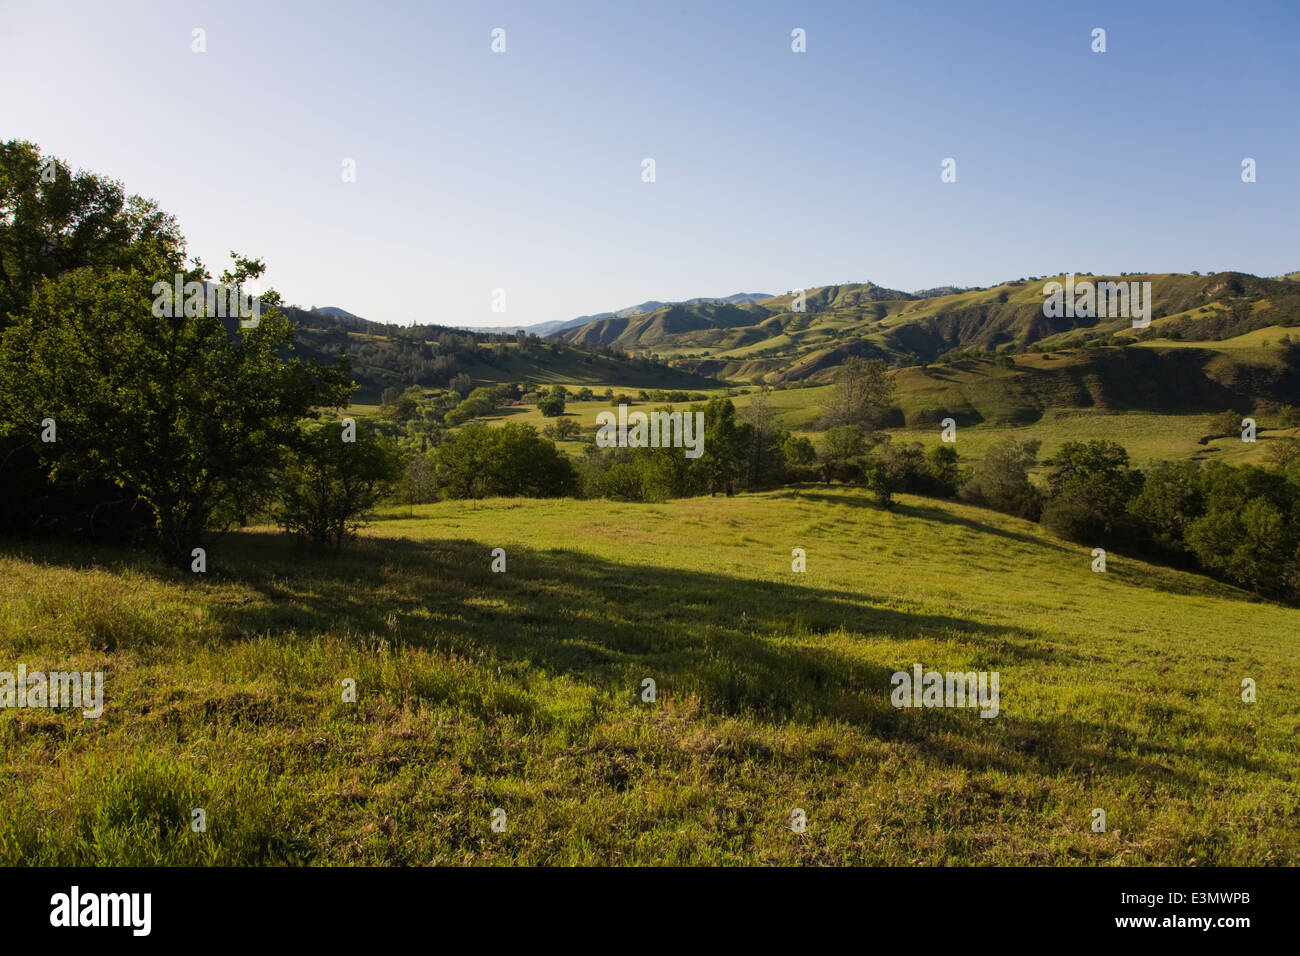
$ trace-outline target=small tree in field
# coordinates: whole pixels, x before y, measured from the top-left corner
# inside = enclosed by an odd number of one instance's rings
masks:
[[[826,423],[830,426],[856,426],[864,431],[871,431],[884,421],[894,389],[894,381],[889,377],[887,364],[881,359],[865,359],[858,357],[848,357],[836,375],[831,397],[825,408]]]
[[[799,436],[789,435],[783,445],[784,456],[788,464],[799,466],[811,464],[816,460],[816,454],[815,449],[811,441],[805,436]]]
[[[389,446],[358,426],[354,441],[344,441],[345,434],[343,424],[335,422],[305,429],[283,474],[283,490],[278,515],[280,523],[288,532],[303,535],[317,544],[337,550],[366,522],[370,511],[396,476],[398,465],[396,454]]]
[[[1105,540],[1116,534],[1131,534],[1130,503],[1142,490],[1144,475],[1130,466],[1127,450],[1117,443],[1106,439],[1085,442],[1071,441],[1065,443],[1054,457],[1044,463],[1052,467],[1047,477],[1050,497],[1042,513],[1042,521],[1045,527],[1064,538],[1082,542]]]
[[[543,397],[537,403],[539,410],[544,417],[556,417],[564,414],[566,402],[566,392],[562,385],[556,385]]]
[[[1037,521],[1042,509],[1042,495],[1029,479],[1029,470],[1035,465],[1040,444],[1038,439],[1021,440],[1008,438],[989,446],[984,457],[973,469],[970,477],[960,490],[960,498],[990,508]]]
[[[863,471],[862,459],[868,451],[867,440],[861,429],[854,425],[844,425],[827,430],[821,455],[823,480],[829,485],[835,477],[844,482],[856,480],[862,477]]]
[[[1227,410],[1211,417],[1209,433],[1210,437],[1224,437],[1240,434],[1242,415],[1232,410]]]

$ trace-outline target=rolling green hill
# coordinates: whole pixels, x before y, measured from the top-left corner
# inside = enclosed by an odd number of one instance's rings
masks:
[[[806,292],[807,312],[792,313],[792,292],[754,302],[706,301],[668,305],[637,315],[609,316],[540,341],[529,336],[470,332],[435,326],[404,328],[290,309],[298,327],[299,349],[309,357],[327,360],[347,354],[364,403],[374,403],[384,388],[444,388],[460,373],[476,384],[514,383],[631,390],[652,389],[718,390],[724,383],[787,386],[829,385],[848,355],[879,356],[895,366],[895,428],[925,428],[949,416],[964,425],[1025,425],[1039,421],[1051,410],[1129,411],[1187,416],[1233,409],[1244,414],[1271,414],[1300,400],[1300,283],[1223,272],[1215,275],[1130,275],[1115,280],[1151,282],[1155,301],[1150,328],[1134,330],[1130,319],[1047,319],[1043,312],[1043,279],[1019,280],[988,289],[946,290],[926,298],[867,284],[828,286]],[[786,423],[797,430],[815,424],[817,409],[790,408]]]
[[[925,424],[951,415],[961,422],[1026,423],[1039,420],[1047,409],[1093,409],[1188,414],[1234,409],[1248,414],[1300,402],[1300,350],[1288,343],[1300,340],[1300,287],[1289,278],[1267,279],[1238,273],[1076,276],[1076,281],[1151,282],[1151,326],[1134,330],[1131,318],[1049,318],[1044,315],[1044,284],[1065,276],[1020,279],[987,289],[938,289],[933,296],[912,295],[869,284],[828,286],[806,292],[806,311],[794,313],[792,292],[740,306],[678,305],[635,316],[605,320],[559,333],[551,340],[586,345],[613,345],[634,354],[653,355],[675,367],[724,382],[777,384],[829,384],[848,356],[879,357],[894,365],[901,426]]]
[[[1293,403],[1300,394],[1300,363],[1283,357],[1280,349],[1259,362],[1216,347],[1219,343],[1188,343],[1184,348],[1153,344],[1138,348],[1097,348],[1019,355],[998,360],[964,359],[947,364],[903,368],[896,373],[897,401],[908,425],[935,423],[950,415],[962,424],[1036,422],[1048,408],[1103,409],[1113,411],[1148,411],[1170,414],[1211,413],[1231,408],[1246,413],[1261,405]]]
[[[1300,324],[1300,290],[1288,279],[1262,279],[1236,272],[1203,276],[1179,274],[1078,277],[1078,281],[1151,282],[1154,302],[1151,329],[1134,330],[1130,318],[1049,318],[1044,315],[1044,283],[1065,280],[1064,276],[1014,280],[992,288],[960,291],[923,298],[868,284],[823,287],[806,293],[806,311],[794,312],[791,293],[737,307],[706,304],[665,307],[642,315],[601,321],[558,333],[553,339],[586,346],[618,344],[628,351],[671,357],[676,365],[721,378],[748,381],[760,375],[772,382],[804,379],[827,380],[848,355],[875,355],[901,366],[927,363],[955,350],[1009,351],[1017,353],[1057,347],[1073,339],[1146,341],[1158,338],[1215,341],[1238,336],[1269,326],[1290,327]]]

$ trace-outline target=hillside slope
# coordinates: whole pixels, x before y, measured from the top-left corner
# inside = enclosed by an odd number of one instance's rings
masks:
[[[878,510],[857,490],[810,488],[654,505],[512,499],[448,503],[389,513],[350,554],[311,557],[271,532],[236,533],[212,549],[205,578],[166,571],[127,552],[89,554],[45,548],[0,557],[0,603],[7,656],[35,668],[104,669],[107,703],[98,721],[64,711],[0,711],[0,863],[101,863],[996,864],[1300,864],[1300,761],[1294,739],[1300,720],[1300,611],[1259,603],[1221,584],[1111,554],[1107,574],[1091,573],[1089,549],[1060,544],[1029,523],[972,508],[903,496],[893,511]],[[940,670],[999,672],[1000,713],[890,706],[891,674],[917,664]],[[189,809],[207,808],[209,832],[191,834]],[[488,571],[493,547],[507,550],[507,573]],[[807,550],[807,573],[791,573],[791,548]],[[357,703],[340,702],[344,678],[357,681]],[[1242,679],[1258,682],[1257,703],[1241,701]],[[509,817],[505,834],[488,826],[496,807]],[[807,813],[804,834],[787,825],[795,807]],[[1094,807],[1107,811],[1107,832],[1092,832]],[[657,682],[654,703],[641,700],[645,678]]]
[[[761,374],[771,382],[823,377],[851,355],[878,356],[900,366],[928,363],[956,350],[1024,352],[1056,347],[1071,340],[1223,340],[1270,326],[1300,326],[1300,287],[1286,279],[1263,279],[1238,272],[1203,276],[1179,274],[1076,277],[1078,281],[1151,282],[1153,303],[1151,328],[1135,331],[1131,318],[1048,317],[1044,313],[1044,283],[1065,280],[1066,276],[1016,280],[993,287],[921,297],[868,284],[823,287],[806,292],[805,311],[794,312],[795,296],[787,294],[733,308],[720,308],[710,304],[667,307],[639,316],[603,320],[553,335],[553,339],[587,346],[617,344],[630,352],[644,351],[672,357],[678,365],[706,374],[747,381]]]

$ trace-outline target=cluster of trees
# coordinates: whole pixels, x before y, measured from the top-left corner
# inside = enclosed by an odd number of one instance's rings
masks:
[[[517,392],[512,396],[512,386],[482,386],[472,389],[456,406],[445,413],[444,421],[447,426],[454,427],[465,423],[473,419],[491,415],[501,407],[517,397]]]
[[[1043,489],[1030,480],[1030,471],[1037,463],[1038,441],[1008,439],[996,444],[961,483],[960,494],[965,500],[1037,521],[1062,538],[1093,546],[1124,548],[1200,568],[1265,595],[1290,600],[1300,598],[1300,439],[1276,439],[1269,452],[1269,466],[1232,466],[1221,462],[1161,461],[1144,471],[1132,467],[1126,449],[1112,441],[1066,442],[1056,454],[1043,462],[1047,469]]]
[[[509,422],[499,427],[491,427],[481,423],[471,423],[449,437],[436,449],[433,458],[438,493],[444,498],[478,498],[500,496],[555,497],[573,495],[577,490],[576,474],[570,459],[556,448],[553,442],[539,436],[533,427]]]
[[[763,397],[747,410],[743,420],[739,420],[733,401],[718,395],[704,404],[691,405],[686,415],[703,414],[704,439],[700,456],[688,459],[685,448],[599,448],[588,445],[578,466],[581,492],[586,497],[604,497],[620,500],[657,500],[706,494],[732,494],[739,488],[767,488],[785,481],[782,447],[787,432],[779,428]]]
[[[404,503],[419,503],[445,498],[473,498],[499,495],[608,497],[620,500],[658,500],[702,494],[731,494],[738,488],[774,487],[790,479],[783,447],[789,438],[761,394],[740,421],[732,400],[718,396],[689,410],[704,413],[705,442],[699,458],[687,458],[685,448],[600,448],[588,443],[576,463],[550,441],[578,439],[581,430],[575,421],[563,417],[545,427],[542,436],[532,426],[514,423],[492,428],[476,421],[444,435],[437,446],[422,451],[409,446],[397,494]],[[804,469],[804,478],[815,471]]]
[[[546,417],[556,417],[564,414],[566,403],[566,389],[561,385],[556,384],[537,400],[536,404],[542,415]]]
[[[950,444],[939,444],[927,451],[920,442],[894,443],[888,435],[866,433],[856,426],[846,424],[826,431],[823,448],[816,462],[818,477],[829,484],[833,481],[862,484],[873,491],[879,504],[890,506],[896,493],[906,493],[948,498],[957,495],[963,477],[955,447]]]
[[[355,511],[380,488],[395,463],[362,434],[336,444],[315,420],[317,407],[345,407],[354,388],[345,364],[326,366],[293,356],[293,331],[273,291],[261,296],[259,318],[245,327],[238,316],[220,317],[202,308],[157,309],[156,288],[171,288],[178,277],[201,291],[212,276],[200,261],[188,262],[176,223],[149,201],[126,195],[119,183],[72,169],[26,142],[0,143],[0,531],[17,534],[54,533],[106,540],[152,540],[168,560],[184,566],[211,531],[248,521],[255,514],[274,513],[287,528],[330,543],[342,542],[353,520],[339,510]],[[238,286],[263,274],[262,262],[234,255],[220,278],[223,285]]]

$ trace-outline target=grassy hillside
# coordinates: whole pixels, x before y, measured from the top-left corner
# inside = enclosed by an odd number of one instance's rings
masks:
[[[0,863],[71,863],[964,863],[1217,864],[1300,863],[1300,702],[1299,611],[1259,602],[1221,584],[1111,554],[1107,574],[1091,573],[1088,550],[1058,542],[1027,522],[963,506],[907,497],[885,512],[855,490],[809,488],[657,505],[500,500],[439,504],[389,512],[352,551],[334,559],[304,553],[270,531],[233,534],[212,547],[205,577],[169,572],[128,552],[45,547],[7,551],[0,560],[0,618],[7,660],[35,667],[106,670],[106,711],[98,721],[56,711],[0,710]],[[940,670],[998,670],[1002,713],[989,721],[970,711],[892,709],[889,674],[917,663]],[[507,573],[488,572],[493,547],[507,549]],[[807,549],[807,574],[790,572],[791,548]],[[207,810],[207,833],[189,831],[191,808]],[[340,680],[357,680],[358,702],[340,702]],[[645,677],[658,682],[656,704],[636,697]],[[1107,833],[1090,831],[1093,807],[1107,810]],[[1239,699],[1244,677],[1258,682],[1258,703]],[[807,812],[807,833],[786,826],[794,807]],[[505,834],[489,829],[494,807],[508,812]]]
[[[1141,411],[1171,414],[1211,413],[1231,408],[1244,413],[1289,403],[1300,398],[1300,363],[1281,358],[1279,349],[1215,348],[1200,342],[1196,348],[1091,348],[1044,354],[1017,355],[1009,364],[966,358],[949,364],[901,369],[895,375],[896,401],[908,424],[936,422],[951,415],[960,423],[1026,423],[1039,420],[1047,409],[1097,409],[1111,411]]]
[[[606,319],[556,334],[554,339],[588,347],[616,344],[631,352],[653,353],[706,376],[747,382],[761,376],[770,383],[801,380],[828,381],[849,355],[879,356],[898,366],[929,363],[955,350],[1012,351],[1022,354],[1096,340],[1213,342],[1251,334],[1269,326],[1278,331],[1300,325],[1300,290],[1288,279],[1265,279],[1238,273],[1210,274],[1134,274],[1126,276],[1078,276],[1079,281],[1150,282],[1153,300],[1151,329],[1134,330],[1130,318],[1045,317],[1043,285],[1066,276],[1019,279],[986,289],[936,290],[937,294],[919,297],[866,283],[824,287],[807,291],[804,311],[794,312],[795,298],[790,293],[736,307],[710,304],[668,306],[637,316]],[[1233,349],[1225,362],[1249,361],[1248,357]]]

